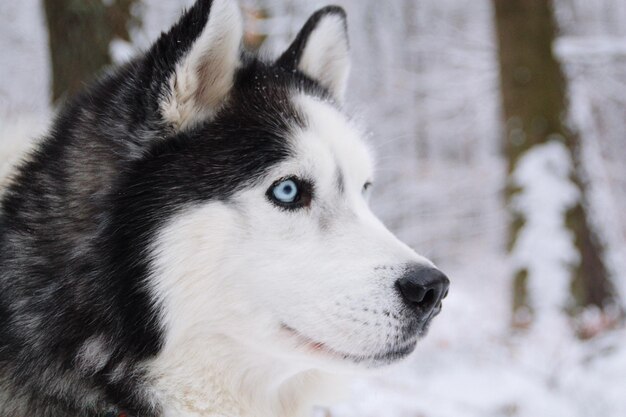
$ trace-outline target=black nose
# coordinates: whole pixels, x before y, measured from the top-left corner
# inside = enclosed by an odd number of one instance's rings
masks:
[[[443,272],[436,268],[423,266],[411,267],[396,283],[404,301],[410,308],[416,309],[419,314],[425,317],[429,317],[433,312],[438,313],[441,307],[441,300],[447,296],[449,285],[449,280]]]

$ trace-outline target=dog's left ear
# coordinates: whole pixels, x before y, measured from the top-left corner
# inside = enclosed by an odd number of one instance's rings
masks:
[[[277,65],[288,70],[298,70],[317,81],[331,93],[336,100],[342,102],[345,94],[350,66],[349,47],[346,14],[342,8],[337,6],[329,6],[319,10],[311,16],[287,50],[277,61]]]

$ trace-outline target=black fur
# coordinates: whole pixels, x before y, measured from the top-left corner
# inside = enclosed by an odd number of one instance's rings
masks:
[[[126,409],[141,417],[159,416],[159,409],[151,406],[143,394],[144,379],[136,367],[159,352],[163,337],[155,308],[145,286],[149,263],[145,253],[156,229],[177,211],[191,204],[216,199],[227,201],[234,192],[245,187],[290,153],[289,134],[293,128],[307,123],[290,102],[294,89],[329,100],[329,93],[313,80],[295,70],[302,46],[296,46],[290,62],[269,63],[244,53],[230,97],[212,120],[179,134],[159,114],[159,100],[168,94],[168,81],[177,63],[189,50],[207,22],[212,1],[199,1],[146,53],[122,67],[109,72],[62,108],[49,134],[21,166],[2,200],[0,215],[0,417],[77,417],[97,416],[110,407]],[[85,341],[102,336],[110,355],[105,366],[92,373],[79,372],[75,357]],[[115,369],[124,369],[122,379],[113,379]],[[307,34],[297,37],[301,45]]]

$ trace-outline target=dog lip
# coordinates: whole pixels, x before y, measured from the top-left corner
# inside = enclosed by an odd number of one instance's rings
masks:
[[[292,327],[284,323],[281,323],[281,327],[284,331],[288,332],[291,337],[295,337],[301,345],[309,348],[315,352],[320,352],[329,354],[333,356],[340,357],[351,356],[345,353],[339,352],[326,346],[323,342],[318,342],[304,335],[300,332]]]
[[[339,359],[352,361],[358,363],[369,361],[390,363],[401,358],[405,357],[413,351],[417,343],[418,337],[412,340],[400,347],[396,347],[392,350],[372,355],[357,355],[338,351],[327,346],[325,343],[316,341],[304,335],[300,332],[287,324],[281,322],[281,329],[288,333],[291,337],[295,337],[299,341],[301,345],[307,347],[314,353],[323,354]]]

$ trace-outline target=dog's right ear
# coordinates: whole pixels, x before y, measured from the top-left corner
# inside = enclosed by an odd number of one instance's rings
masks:
[[[347,29],[346,12],[339,6],[328,6],[317,11],[310,17],[287,50],[283,53],[277,61],[277,65],[288,71],[298,70],[317,81],[330,92],[333,97],[340,102],[343,101],[350,67],[349,42]]]
[[[147,54],[147,64],[151,73],[150,87],[157,96],[160,118],[178,130],[183,130],[212,117],[227,97],[232,87],[236,69],[239,65],[243,32],[243,25],[239,7],[235,0],[198,0],[167,33],[163,33]]]

